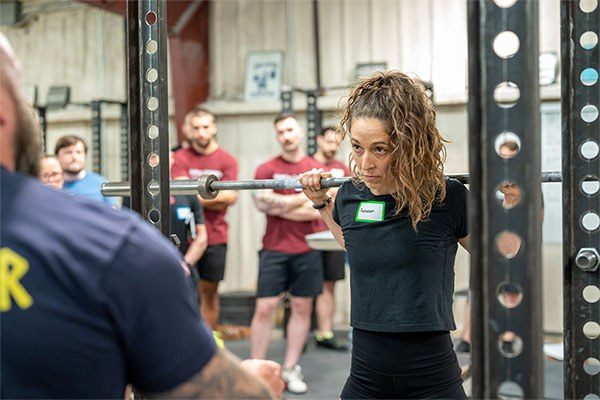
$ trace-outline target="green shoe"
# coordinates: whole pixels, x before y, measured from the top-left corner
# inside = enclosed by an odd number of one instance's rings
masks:
[[[347,345],[342,343],[335,338],[334,337],[328,338],[320,338],[316,335],[315,340],[317,347],[321,347],[326,349],[338,351],[348,351],[348,347]]]

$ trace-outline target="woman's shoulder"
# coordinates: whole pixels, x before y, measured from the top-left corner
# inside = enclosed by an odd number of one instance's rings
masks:
[[[442,201],[442,206],[449,205],[456,206],[465,202],[466,202],[468,195],[468,191],[462,182],[456,179],[457,178],[446,177],[445,181],[446,187],[446,192],[445,197]]]
[[[364,183],[356,181],[351,178],[347,180],[339,187],[338,191],[338,195],[342,194],[346,196],[356,195],[362,193],[364,190]]]
[[[446,177],[445,182],[447,195],[450,193],[463,193],[467,191],[467,190],[463,183],[457,179],[455,178],[450,177]]]

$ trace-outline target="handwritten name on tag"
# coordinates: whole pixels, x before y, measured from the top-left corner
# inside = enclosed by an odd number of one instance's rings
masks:
[[[371,201],[364,201],[359,204],[356,212],[355,221],[360,222],[378,222],[383,221],[385,213],[385,202]]]

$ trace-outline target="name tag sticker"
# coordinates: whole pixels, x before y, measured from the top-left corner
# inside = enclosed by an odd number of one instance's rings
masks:
[[[378,222],[383,221],[385,213],[385,202],[373,201],[364,201],[359,204],[356,212],[355,221],[360,222]]]
[[[177,215],[177,219],[180,220],[185,220],[188,216],[191,211],[191,208],[189,207],[180,207],[176,208]]]

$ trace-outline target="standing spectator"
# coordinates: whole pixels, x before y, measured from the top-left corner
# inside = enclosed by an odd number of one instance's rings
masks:
[[[64,181],[63,190],[85,197],[95,200],[102,201],[113,206],[116,204],[114,198],[109,198],[102,195],[100,191],[102,183],[106,182],[106,178],[94,172],[85,170],[88,147],[82,138],[72,135],[66,135],[58,139],[55,148],[55,154],[59,161],[64,172]]]
[[[348,347],[337,340],[333,333],[333,319],[335,312],[335,282],[345,279],[345,251],[322,251],[323,271],[323,293],[317,297],[316,305],[317,323],[318,330],[315,335],[315,339],[317,346],[332,350],[347,351]],[[321,165],[325,172],[329,172],[334,177],[342,177],[351,175],[350,171],[346,165],[335,158],[342,138],[338,128],[331,126],[323,128],[317,138],[317,151],[312,157]],[[321,218],[315,221],[316,231],[324,231],[329,229]],[[337,190],[330,190],[332,194]]]
[[[51,155],[41,157],[39,164],[39,178],[41,182],[50,187],[61,190],[64,184],[64,176],[62,168],[57,158]]]
[[[216,140],[217,128],[215,115],[203,108],[197,107],[186,115],[183,127],[183,131],[190,146],[182,148],[174,153],[174,161],[171,174],[174,179],[181,178],[196,179],[205,174],[214,174],[221,180],[236,180],[238,173],[238,164],[234,157],[220,147]],[[201,301],[201,313],[214,330],[217,326],[219,315],[219,303],[218,290],[219,282],[224,279],[228,236],[228,227],[225,217],[227,208],[237,202],[237,192],[228,190],[219,192],[216,198],[211,200],[199,199],[204,210],[208,239],[208,245],[202,257],[196,265],[200,278],[197,288]]]
[[[320,217],[318,211],[311,207],[310,202],[297,190],[260,191],[255,197],[255,202],[258,209],[267,214],[267,223],[266,232],[263,238],[263,247],[259,254],[259,271],[256,308],[252,322],[251,343],[252,358],[265,359],[269,343],[273,322],[273,316],[280,299],[280,294],[289,290],[291,294],[291,315],[288,323],[286,350],[282,376],[287,386],[287,390],[293,393],[304,393],[308,389],[298,364],[309,331],[313,297],[321,293],[323,284],[321,253],[310,249],[306,243],[305,236],[314,232],[314,221]],[[258,167],[255,174],[255,179],[292,179],[308,169],[321,167],[318,163],[306,155],[302,147],[303,133],[295,118],[289,114],[283,114],[276,117],[274,122],[278,141],[281,147],[281,154]]]

